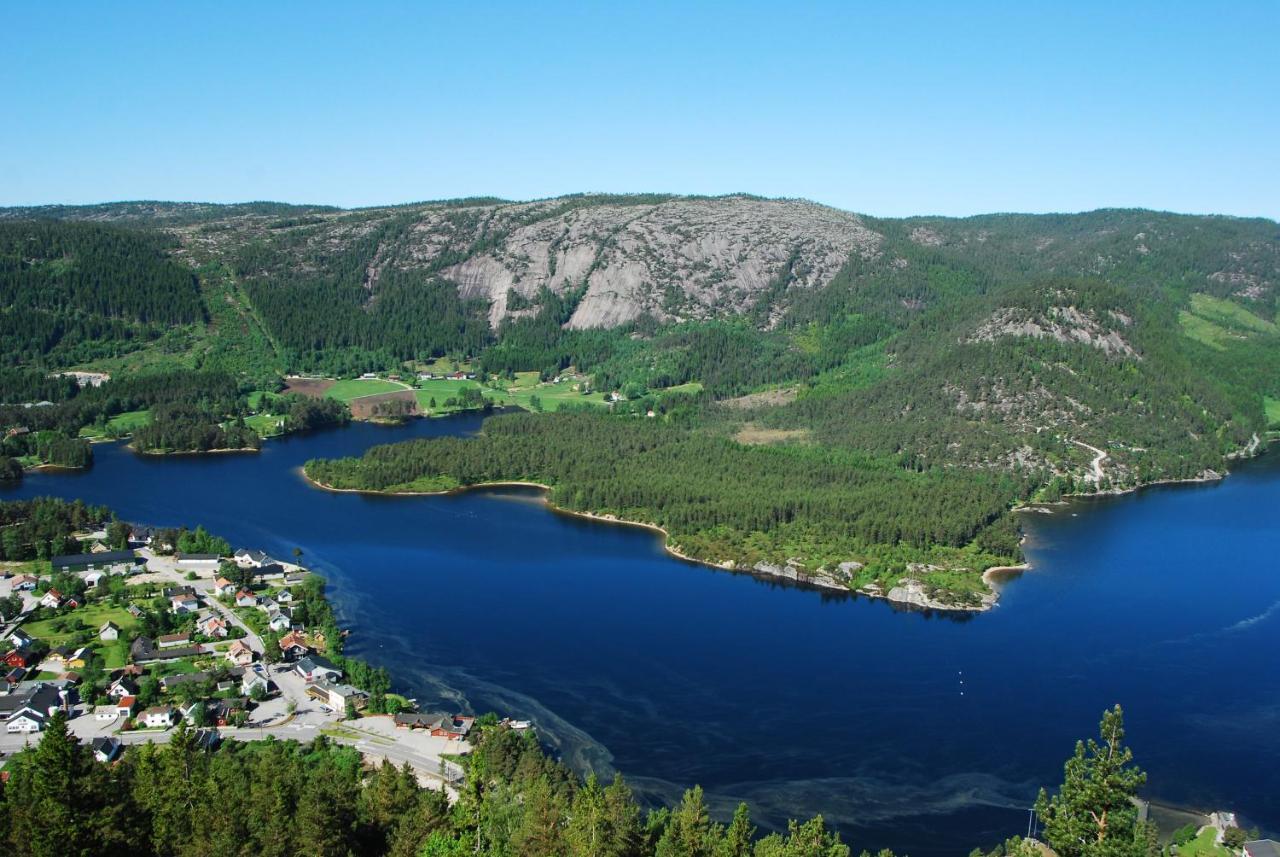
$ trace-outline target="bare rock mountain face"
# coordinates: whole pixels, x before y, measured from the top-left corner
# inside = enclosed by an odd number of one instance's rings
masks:
[[[881,239],[855,215],[805,202],[732,198],[724,199],[678,199],[650,205],[603,205],[555,213],[556,202],[494,207],[483,225],[506,236],[499,244],[441,272],[457,283],[463,295],[491,300],[491,319],[495,324],[512,311],[508,304],[509,291],[530,299],[544,286],[559,293],[585,284],[585,292],[569,322],[569,327],[613,327],[647,313],[662,321],[727,315],[746,311],[773,287],[822,287],[842,267],[851,252],[875,255]],[[428,217],[413,232],[431,233],[438,227]]]
[[[787,291],[824,287],[854,253],[870,259],[879,254],[883,239],[854,214],[805,201],[732,196],[715,198],[619,196],[615,197],[568,197],[525,203],[489,202],[435,203],[353,211],[316,208],[285,212],[248,205],[225,207],[214,220],[192,207],[121,206],[78,216],[106,219],[145,219],[179,236],[185,255],[197,262],[211,257],[233,260],[243,247],[259,242],[284,255],[272,268],[241,270],[248,275],[269,276],[279,270],[322,272],[339,255],[363,243],[365,285],[376,298],[379,279],[389,270],[425,271],[455,282],[463,298],[479,298],[490,302],[490,321],[495,327],[506,317],[534,311],[528,305],[544,287],[562,295],[572,291],[578,299],[568,328],[615,327],[647,314],[662,322],[726,317],[757,308],[766,327],[785,312]]]

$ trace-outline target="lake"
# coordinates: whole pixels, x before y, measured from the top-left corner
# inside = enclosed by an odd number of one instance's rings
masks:
[[[1150,772],[1148,796],[1180,806],[1233,809],[1265,829],[1280,829],[1280,458],[1273,454],[1242,465],[1221,484],[1159,487],[1117,498],[1081,501],[1025,517],[1032,570],[1006,583],[998,609],[957,619],[705,568],[668,557],[652,532],[553,514],[531,490],[483,491],[448,497],[370,497],[311,489],[297,470],[310,457],[356,454],[374,443],[476,430],[480,418],[469,416],[389,428],[367,424],[268,442],[260,454],[143,458],[118,445],[98,445],[95,466],[84,474],[31,474],[19,487],[0,489],[0,500],[49,494],[109,505],[125,520],[160,525],[203,525],[239,546],[259,547],[287,558],[295,546],[327,579],[343,625],[353,628],[348,651],[390,668],[397,687],[423,704],[532,718],[552,750],[580,769],[623,772],[640,795],[674,802],[686,786],[700,782],[717,808],[746,799],[762,824],[820,812],[858,849],[886,846],[915,855],[960,854],[1024,831],[1037,787],[1056,783],[1076,739],[1094,734],[1102,709],[1121,702],[1136,759]]]

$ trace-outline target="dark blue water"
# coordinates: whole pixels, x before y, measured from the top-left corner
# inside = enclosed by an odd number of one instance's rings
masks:
[[[1055,783],[1076,738],[1092,734],[1103,708],[1121,702],[1137,758],[1150,772],[1149,796],[1180,805],[1233,809],[1267,829],[1280,826],[1280,454],[1246,464],[1221,485],[1157,488],[1122,498],[1074,503],[1049,516],[1027,515],[1033,571],[1007,584],[998,610],[963,621],[895,610],[884,602],[838,597],[691,565],[665,557],[652,533],[553,515],[529,492],[484,492],[452,497],[382,498],[324,492],[308,487],[295,470],[309,457],[354,454],[374,443],[477,428],[478,421],[467,418],[390,429],[369,425],[268,443],[260,455],[144,458],[115,445],[97,447],[95,468],[83,475],[35,474],[0,498],[53,494],[111,505],[126,519],[157,524],[202,524],[235,542],[286,554],[297,545],[329,579],[354,652],[390,668],[401,687],[424,702],[531,717],[565,760],[606,773],[620,769],[642,794],[673,800],[685,786],[700,781],[720,806],[747,799],[763,822],[821,812],[859,848],[888,846],[917,855],[962,853],[1026,830],[1026,810],[1040,785]]]

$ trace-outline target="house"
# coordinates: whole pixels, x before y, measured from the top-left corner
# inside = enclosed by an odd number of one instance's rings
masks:
[[[38,583],[38,579],[36,577],[26,574],[16,576],[13,580],[11,589],[14,591],[27,591],[34,590]]]
[[[1263,839],[1243,843],[1242,852],[1243,857],[1280,857],[1280,843],[1270,839]]]
[[[109,546],[99,539],[95,539],[90,546],[89,552],[93,554],[101,554],[109,552],[112,550]]]
[[[29,652],[19,649],[13,649],[0,656],[0,663],[11,668],[27,668],[31,666],[34,660]]]
[[[253,663],[254,659],[254,653],[250,646],[242,640],[237,640],[232,642],[225,655],[225,658],[238,666],[247,666]]]
[[[174,595],[170,600],[171,606],[171,612],[178,615],[197,612],[199,609],[199,601],[194,595],[188,594]]]
[[[116,700],[116,709],[118,717],[128,718],[132,717],[133,713],[137,706],[137,696],[129,695]]]
[[[291,621],[288,616],[278,611],[269,616],[268,625],[269,629],[276,632],[284,632],[289,630],[292,625]]]
[[[185,632],[159,636],[156,641],[160,649],[167,649],[189,645],[191,641],[190,635]]]
[[[26,734],[42,731],[47,724],[48,719],[56,710],[69,708],[74,691],[54,683],[36,682],[26,683],[8,694],[0,696],[0,718],[5,721],[7,732],[13,734]]]
[[[247,696],[252,696],[256,688],[261,688],[261,692],[266,693],[270,692],[272,684],[265,671],[260,665],[256,665],[246,670],[242,679],[240,692]]]
[[[257,568],[254,573],[255,579],[262,580],[279,579],[284,577],[286,573],[284,566],[281,563],[272,561]]]
[[[209,721],[220,727],[225,727],[231,724],[236,713],[247,710],[249,703],[247,698],[241,697],[234,699],[218,699],[210,700],[206,706],[206,716]]]
[[[115,761],[123,751],[123,745],[119,739],[112,737],[99,737],[92,740],[91,746],[95,759],[101,763],[109,763]]]
[[[163,705],[150,707],[143,712],[140,719],[147,728],[167,728],[173,725],[175,712],[172,706]]]
[[[242,589],[236,593],[236,606],[241,607],[256,607],[258,603],[258,597],[248,590]]]
[[[67,669],[82,669],[86,667],[88,658],[90,653],[87,647],[80,647],[66,655],[64,661]]]
[[[195,590],[191,585],[183,585],[165,588],[162,592],[163,597],[167,599],[171,599],[177,596],[184,595],[196,595]]]
[[[30,671],[23,667],[14,667],[7,672],[4,677],[4,684],[10,688],[13,688],[19,683],[25,680]]]
[[[339,668],[324,658],[318,655],[309,655],[299,659],[294,666],[294,671],[307,682],[322,680],[336,681],[341,679],[343,674]]]
[[[14,629],[5,640],[16,649],[22,650],[28,648],[33,643],[33,638],[28,634],[20,629]]]
[[[259,599],[257,606],[258,609],[269,615],[274,612],[279,612],[280,607],[279,607],[278,603],[269,597],[264,597]]]
[[[281,604],[290,604],[293,602],[294,598],[291,592],[287,587],[278,591],[275,595],[275,600]]]
[[[137,695],[138,691],[138,686],[130,677],[124,676],[115,680],[108,688],[107,694],[111,699],[119,700],[125,697]]]
[[[107,576],[105,572],[99,571],[91,571],[84,576],[84,580],[87,588],[92,588],[100,585],[101,581]]]
[[[474,717],[468,715],[431,713],[399,713],[394,716],[394,722],[397,727],[424,730],[434,737],[441,737],[451,740],[462,740],[466,738],[474,723]]]
[[[243,568],[258,568],[269,563],[273,562],[272,558],[263,551],[256,550],[252,550],[241,548],[234,552],[233,558],[237,565]]]
[[[217,569],[222,559],[217,554],[178,554],[176,564],[181,568],[192,570],[200,570],[213,571]]]
[[[63,572],[74,573],[92,571],[101,571],[111,574],[129,574],[141,571],[146,564],[131,551],[114,551],[103,553],[95,553],[55,556],[50,560],[53,572]]]
[[[160,684],[162,692],[168,692],[173,689],[180,686],[190,684],[201,684],[212,679],[211,673],[206,672],[196,672],[192,673],[177,673],[164,677],[160,680]]]
[[[110,621],[106,621],[99,629],[99,636],[102,641],[115,641],[119,639],[120,627]]]
[[[132,527],[128,539],[130,543],[140,546],[151,546],[156,539],[156,532],[154,528],[143,526]]]
[[[39,606],[50,609],[56,609],[62,605],[63,601],[63,597],[59,590],[51,588],[45,594],[39,601]]]
[[[348,685],[335,683],[322,679],[311,684],[307,688],[307,695],[325,704],[336,711],[345,711],[349,701],[356,710],[361,710],[367,705],[368,695],[363,691]]]
[[[303,570],[290,572],[283,579],[284,585],[292,587],[300,585],[309,577],[309,572]]]
[[[237,587],[234,582],[225,577],[220,576],[215,581],[214,586],[214,590],[217,595],[221,597],[231,597],[236,594]]]
[[[220,616],[214,614],[210,614],[197,621],[197,631],[207,637],[216,638],[226,638],[228,635],[228,629],[226,621]]]
[[[309,652],[309,648],[303,635],[296,631],[291,631],[279,639],[279,646],[282,654],[288,659],[293,659],[304,656]]]

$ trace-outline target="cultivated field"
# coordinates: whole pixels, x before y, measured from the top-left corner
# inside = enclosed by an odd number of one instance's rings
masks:
[[[286,386],[283,392],[287,394],[296,394],[305,396],[318,397],[324,396],[329,389],[334,386],[336,382],[330,379],[318,379],[291,377],[286,379]]]

